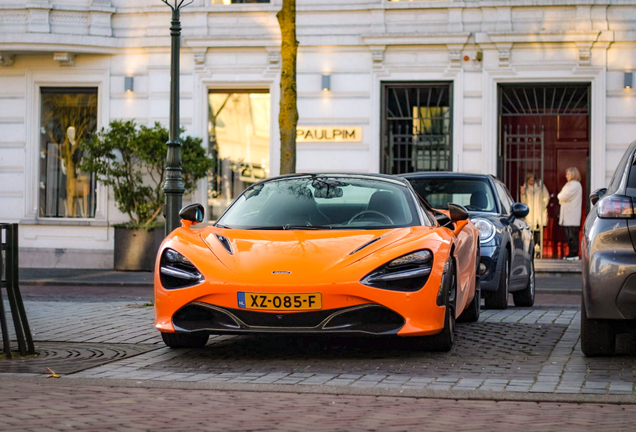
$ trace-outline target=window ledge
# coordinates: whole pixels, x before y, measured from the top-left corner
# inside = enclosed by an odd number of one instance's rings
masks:
[[[104,220],[92,220],[80,219],[76,220],[70,219],[34,219],[29,220],[20,220],[19,223],[21,225],[37,225],[60,226],[80,226],[103,227],[108,227],[110,226],[108,222]]]

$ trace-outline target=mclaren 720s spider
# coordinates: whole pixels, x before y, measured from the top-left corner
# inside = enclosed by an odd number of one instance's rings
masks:
[[[473,322],[479,318],[481,299],[477,274],[479,259],[479,233],[470,221],[467,211],[461,206],[449,205],[447,211],[434,210],[414,192],[408,181],[399,177],[359,174],[295,174],[259,181],[243,192],[213,225],[194,230],[193,225],[204,221],[203,206],[195,203],[181,210],[182,227],[175,229],[162,243],[156,263],[155,278],[156,327],[161,333],[165,344],[173,348],[193,348],[205,346],[210,334],[329,334],[408,337],[417,342],[413,346],[436,351],[449,351],[453,343],[456,318]]]

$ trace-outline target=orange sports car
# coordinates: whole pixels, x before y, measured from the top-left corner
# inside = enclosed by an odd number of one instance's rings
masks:
[[[156,326],[168,347],[203,347],[211,334],[259,334],[266,333],[376,335],[392,335],[412,337],[430,350],[448,351],[453,345],[455,318],[476,322],[480,312],[480,295],[477,273],[479,258],[479,235],[464,208],[450,204],[448,212],[434,210],[414,192],[408,181],[399,177],[361,174],[296,174],[259,181],[244,191],[212,226],[192,230],[192,225],[203,221],[203,207],[196,203],[181,210],[182,227],[175,230],[165,239],[159,251],[155,274]]]

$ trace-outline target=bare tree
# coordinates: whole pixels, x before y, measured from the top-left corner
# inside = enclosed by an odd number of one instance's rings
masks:
[[[281,31],[282,41],[281,48],[282,66],[280,88],[280,101],[279,124],[281,140],[280,155],[280,174],[294,173],[296,169],[296,135],[298,118],[297,101],[297,90],[296,75],[298,42],[296,38],[296,0],[283,0],[282,9],[277,13],[277,17]]]

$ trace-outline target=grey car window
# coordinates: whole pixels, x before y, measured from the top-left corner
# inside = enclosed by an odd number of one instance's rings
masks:
[[[607,190],[606,194],[608,195],[616,193],[619,190],[623,176],[628,160],[633,152],[631,148],[625,152],[618,165],[614,173]]]
[[[495,186],[502,206],[502,213],[507,215],[511,213],[513,203],[506,190],[502,184],[498,182],[495,182]]]

